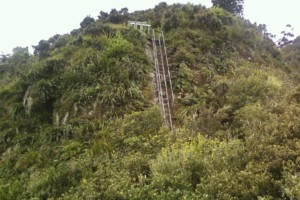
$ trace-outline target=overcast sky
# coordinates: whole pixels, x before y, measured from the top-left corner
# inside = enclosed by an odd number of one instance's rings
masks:
[[[113,8],[120,9],[124,7],[128,8],[130,12],[152,8],[163,0],[85,0],[0,0],[0,22],[1,26],[0,31],[0,53],[9,53],[14,47],[19,46],[25,47],[38,44],[41,39],[47,39],[56,34],[61,34],[68,33],[72,30],[79,27],[80,22],[88,15],[96,18],[101,10],[108,12]],[[265,23],[270,33],[278,35],[284,29],[286,24],[290,24],[295,28],[294,33],[300,36],[300,14],[297,0],[245,0],[244,10],[245,18],[250,19],[251,22]],[[185,3],[190,2],[194,4],[200,4],[211,7],[211,0],[192,0],[188,1],[182,0],[164,0],[169,4],[178,3]]]

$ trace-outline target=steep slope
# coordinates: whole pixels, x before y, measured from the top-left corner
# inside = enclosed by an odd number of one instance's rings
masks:
[[[42,40],[35,48],[35,55],[29,55],[27,49],[17,47],[12,56],[1,58],[0,67],[0,199],[281,199],[299,199],[299,168],[300,132],[299,77],[298,40],[282,49],[278,49],[262,28],[219,8],[207,9],[201,5],[181,4],[168,5],[161,3],[153,9],[131,13],[124,9],[107,13],[101,12],[98,21],[86,16],[80,28],[62,36],[57,35],[47,40]],[[164,124],[161,111],[154,101],[155,91],[151,75],[155,70],[146,51],[148,34],[125,25],[127,20],[148,21],[157,33],[164,30],[175,98],[172,108],[174,136]]]

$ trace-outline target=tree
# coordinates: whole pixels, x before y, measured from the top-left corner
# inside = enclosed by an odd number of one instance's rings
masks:
[[[34,55],[38,55],[40,58],[48,56],[50,50],[51,44],[50,42],[45,40],[41,40],[37,46],[32,46],[34,49]]]
[[[52,44],[56,42],[61,36],[60,34],[56,34],[47,40],[49,41],[47,42],[50,42]]]
[[[89,16],[85,17],[84,19],[80,24],[81,28],[85,28],[94,22],[95,22],[95,19]]]
[[[109,14],[107,12],[101,11],[100,10],[100,15],[98,15],[98,19],[101,19],[106,20],[108,18]]]
[[[155,6],[154,10],[166,10],[168,6],[169,5],[165,2],[163,2],[159,3],[159,4]]]
[[[292,43],[295,48],[299,50],[300,48],[300,36],[296,37],[296,39],[292,42],[294,43]]]
[[[112,9],[110,13],[108,18],[111,23],[115,23],[115,24],[124,22],[128,20],[129,16],[128,12],[128,8],[123,8],[119,11],[115,10],[117,9]]]
[[[212,2],[213,6],[220,7],[228,11],[233,13],[242,15],[243,13],[243,8],[244,0],[212,0]]]
[[[13,55],[11,57],[11,64],[21,67],[19,66],[22,66],[27,63],[28,60],[30,56],[29,53],[28,47],[15,47],[13,50]]]
[[[162,22],[165,18],[166,11],[168,10],[168,4],[166,2],[162,2],[157,5],[156,5],[154,9],[152,26],[155,27],[159,27],[163,28],[160,26],[162,26]]]
[[[293,43],[294,34],[292,33],[294,29],[293,28],[290,24],[287,24],[286,26],[286,30],[284,30],[281,32],[282,36],[282,38],[280,38],[277,42],[277,44],[280,45],[278,46],[282,48],[287,45]]]
[[[8,54],[1,54],[0,57],[0,64],[5,63],[6,63],[10,55]]]

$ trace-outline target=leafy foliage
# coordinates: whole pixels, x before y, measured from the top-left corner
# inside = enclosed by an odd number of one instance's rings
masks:
[[[230,12],[238,14],[242,14],[243,12],[243,6],[244,0],[212,0],[212,2],[213,6],[217,6],[222,8]]]
[[[201,5],[160,3],[153,9],[131,13],[125,8],[119,11],[112,9],[110,13],[101,12],[97,20],[90,17],[83,18],[80,28],[64,35],[55,35],[47,40],[42,40],[35,47],[34,55],[30,55],[27,48],[16,47],[11,55],[1,55],[0,63],[0,199],[173,199],[299,199],[300,104],[299,37],[279,48],[274,44],[264,25],[253,24],[234,14],[242,14],[242,1],[214,1],[214,7],[207,9]],[[151,51],[151,42],[147,33],[125,26],[127,19],[132,20],[148,21],[156,31],[164,30],[175,99],[172,110],[175,134],[171,135],[165,124],[160,109],[155,105]]]

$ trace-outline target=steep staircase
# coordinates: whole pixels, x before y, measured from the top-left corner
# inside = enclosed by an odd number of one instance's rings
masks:
[[[128,25],[146,32],[151,35],[149,39],[152,42],[148,45],[151,49],[152,53],[152,57],[154,62],[155,71],[154,76],[156,92],[157,101],[160,105],[165,121],[165,123],[169,128],[172,134],[174,133],[173,125],[172,121],[171,106],[174,102],[174,97],[171,79],[170,73],[167,53],[166,48],[164,33],[161,31],[158,37],[156,38],[155,30],[151,28],[151,25],[146,22],[134,21],[128,21]],[[152,34],[151,32],[152,29]]]
[[[174,97],[171,79],[167,54],[164,34],[161,32],[157,38],[154,30],[152,30],[152,39],[151,37],[152,45],[152,49],[155,71],[155,79],[156,95],[162,111],[165,121],[166,124],[169,128],[172,134],[174,132],[173,127],[171,109],[171,105],[174,101]]]

